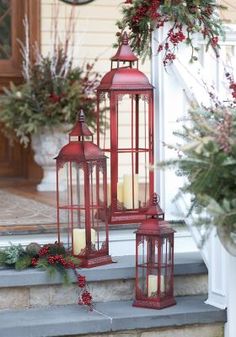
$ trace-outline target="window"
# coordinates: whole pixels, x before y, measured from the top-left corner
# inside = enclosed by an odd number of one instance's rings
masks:
[[[0,91],[3,86],[7,86],[11,82],[19,83],[22,79],[21,72],[21,55],[19,45],[19,40],[24,41],[24,29],[23,20],[25,15],[27,15],[29,22],[31,35],[30,37],[31,43],[39,38],[39,28],[40,0],[0,0]]]
[[[12,33],[11,20],[11,1],[5,0],[0,0],[0,33],[1,31],[0,40],[0,60],[10,59],[12,55],[12,42],[11,37]]]

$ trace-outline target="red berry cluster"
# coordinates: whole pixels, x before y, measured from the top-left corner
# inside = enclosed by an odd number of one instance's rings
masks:
[[[209,17],[213,14],[214,8],[212,5],[208,4],[207,6],[202,8],[202,14],[208,17]]]
[[[49,247],[46,245],[42,247],[41,247],[38,253],[39,256],[42,257],[48,255],[49,251]]]
[[[81,305],[86,305],[91,310],[93,310],[92,296],[88,289],[87,283],[86,281],[86,277],[78,273],[75,268],[74,272],[76,276],[77,280],[77,284],[80,289],[80,292],[78,298],[78,304]]]
[[[77,279],[77,283],[79,287],[80,288],[84,288],[86,285],[86,277],[82,275],[78,274]]]
[[[232,91],[231,93],[233,98],[236,100],[236,83],[232,77],[231,74],[227,73],[226,74],[226,78],[228,79],[230,84],[229,83],[229,87]]]
[[[50,99],[52,103],[56,103],[60,102],[61,99],[63,95],[58,95],[54,93],[51,93],[49,97],[49,99]]]
[[[52,265],[58,263],[56,264],[61,264],[64,268],[68,269],[72,268],[70,269],[75,269],[75,265],[72,261],[68,261],[61,255],[49,255],[47,259],[49,264],[51,264]]]
[[[31,259],[31,266],[33,267],[37,266],[38,262],[38,258],[35,258],[35,257]]]
[[[86,291],[82,292],[81,297],[82,302],[85,306],[86,305],[90,306],[92,303],[92,297],[89,291],[85,290]]]
[[[134,14],[131,18],[131,22],[130,20],[129,25],[130,29],[134,31],[139,32],[140,28],[139,25],[142,20],[146,18],[151,18],[151,20],[155,20],[159,18],[160,14],[158,13],[158,9],[160,5],[160,0],[148,0],[137,6]],[[126,0],[125,4],[133,4],[133,0]]]
[[[219,38],[216,36],[214,37],[212,37],[211,40],[211,44],[213,48],[216,48],[218,45]]]
[[[182,27],[179,27],[179,30],[176,32],[175,32],[171,29],[168,34],[168,38],[171,43],[175,46],[179,43],[185,40],[186,38],[182,31]]]
[[[165,49],[165,55],[163,61],[164,66],[168,65],[166,64],[171,64],[176,57],[175,53],[175,49],[178,45],[179,43],[183,42],[186,38],[182,30],[182,25],[175,24],[169,31],[165,40],[162,44],[159,44],[157,51],[158,53]]]
[[[230,89],[232,90],[232,95],[235,100],[236,98],[236,82],[232,82],[230,85]]]
[[[167,66],[165,65],[170,64],[175,60],[176,56],[174,53],[170,52],[168,52],[167,54],[166,52],[163,62],[164,66]]]

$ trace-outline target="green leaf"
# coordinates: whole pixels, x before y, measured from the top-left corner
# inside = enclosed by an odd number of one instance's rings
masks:
[[[28,268],[31,264],[31,257],[27,255],[21,257],[16,261],[15,265],[15,269],[18,270],[22,270]]]

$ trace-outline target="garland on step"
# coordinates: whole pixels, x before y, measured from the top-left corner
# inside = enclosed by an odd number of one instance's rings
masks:
[[[22,270],[31,267],[44,269],[52,278],[58,271],[62,276],[63,282],[66,286],[71,283],[69,275],[69,270],[73,270],[76,277],[76,282],[79,289],[78,300],[78,304],[87,306],[91,311],[93,308],[92,296],[89,291],[86,279],[86,277],[78,273],[77,269],[81,263],[79,259],[68,254],[65,248],[62,244],[56,242],[52,244],[39,245],[38,243],[31,243],[24,248],[21,244],[15,245],[12,244],[7,248],[0,250],[0,265],[18,270]]]

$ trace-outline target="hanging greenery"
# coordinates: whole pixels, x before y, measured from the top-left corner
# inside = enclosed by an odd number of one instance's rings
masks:
[[[163,63],[165,65],[172,63],[176,56],[178,45],[183,42],[190,46],[192,51],[190,61],[197,60],[197,53],[198,49],[194,45],[193,40],[195,33],[200,33],[206,42],[206,51],[210,46],[218,57],[219,55],[219,47],[218,40],[224,33],[221,20],[220,21],[218,10],[224,8],[213,0],[187,0],[183,1],[179,0],[126,0],[122,7],[122,18],[116,23],[119,29],[118,38],[122,35],[124,31],[128,31],[131,46],[134,51],[144,60],[147,56],[151,56],[152,52],[157,53],[164,52]],[[157,50],[152,51],[151,44],[151,34],[155,29],[159,29],[166,26],[168,23],[170,26],[163,41],[159,41]]]

